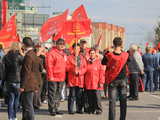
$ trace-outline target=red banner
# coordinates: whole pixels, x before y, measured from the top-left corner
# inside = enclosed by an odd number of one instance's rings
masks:
[[[79,19],[88,19],[86,12],[84,8],[83,4],[75,10],[72,15],[72,19],[71,17],[72,20]]]
[[[85,36],[86,37],[88,36],[89,37],[92,32],[92,30],[90,26],[91,19],[82,19],[80,20],[66,20],[63,25],[62,29],[63,35],[64,38],[68,38],[69,37],[74,38],[72,37],[80,38]]]
[[[146,44],[146,47],[148,47],[148,41]]]
[[[6,23],[7,13],[7,1],[3,0],[5,1],[2,1],[2,26],[4,27]]]
[[[42,41],[43,43],[48,40],[48,39],[52,37],[53,34],[58,32],[61,31],[61,28],[64,21],[65,20],[67,19],[68,11],[70,9],[67,9],[64,13],[58,16],[48,19],[43,25],[40,31],[41,33]]]
[[[99,46],[102,36],[102,33],[98,41],[97,45]]]
[[[16,30],[15,25],[14,21],[15,23],[15,15],[13,15],[2,29],[0,32],[0,42],[12,42],[13,40],[14,38],[15,40],[15,36]]]
[[[53,39],[56,43],[56,40],[62,37],[62,31],[61,31],[57,33],[56,33],[54,37],[53,38]]]
[[[17,35],[13,42],[20,42],[20,38],[18,33]]]
[[[158,50],[159,46],[160,48],[160,42],[154,49],[154,50]]]

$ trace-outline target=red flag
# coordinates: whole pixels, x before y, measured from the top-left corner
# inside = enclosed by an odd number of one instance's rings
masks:
[[[83,4],[75,10],[72,15],[72,19],[71,17],[72,20],[79,19],[88,19],[86,12],[84,8]]]
[[[60,38],[62,37],[62,31],[61,31],[57,33],[56,34],[53,38],[54,42],[55,41]]]
[[[148,41],[146,44],[146,47],[148,47]]]
[[[16,31],[14,30],[16,30],[14,22],[15,22],[15,15],[13,15],[2,29],[0,32],[0,42],[12,42],[15,36]]]
[[[62,29],[63,35],[64,38],[69,37],[74,38],[72,37],[80,38],[86,36],[84,37],[89,36],[90,36],[90,35],[92,32],[92,30],[90,26],[91,19],[80,19],[82,20],[78,19],[80,20],[66,20],[63,25]]]
[[[3,27],[4,27],[6,23],[7,13],[7,2],[8,1],[4,0],[2,2],[2,23]]]
[[[43,25],[40,31],[41,33],[42,41],[43,43],[49,39],[50,38],[51,38],[53,34],[58,32],[61,31],[62,23],[63,25],[64,20],[66,20],[68,14],[68,10],[70,9],[67,9],[64,13],[58,16],[48,19]]]
[[[98,41],[97,45],[99,46],[102,36],[102,33]]]
[[[154,50],[158,50],[159,46],[160,48],[160,42],[154,49]]]
[[[20,42],[19,34],[17,34],[17,35],[13,42]]]

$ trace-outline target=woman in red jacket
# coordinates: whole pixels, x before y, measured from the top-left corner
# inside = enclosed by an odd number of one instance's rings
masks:
[[[100,96],[100,90],[103,90],[103,85],[105,81],[104,72],[105,74],[104,67],[101,63],[101,60],[98,59],[98,56],[97,58],[95,52],[92,48],[89,52],[90,57],[87,63],[87,71],[85,77],[85,84],[87,91],[88,89],[89,99],[89,112],[87,113],[91,114],[95,114],[94,113],[95,110],[97,115],[98,115],[102,113],[101,99]]]

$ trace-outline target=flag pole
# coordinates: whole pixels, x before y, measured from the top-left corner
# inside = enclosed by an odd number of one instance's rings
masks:
[[[75,35],[76,45],[76,56],[75,56],[76,58],[75,62],[77,63],[77,55],[78,57],[77,52],[77,38],[76,33],[75,31]],[[75,69],[77,72],[77,66],[76,64]],[[75,24],[77,22],[75,18]]]

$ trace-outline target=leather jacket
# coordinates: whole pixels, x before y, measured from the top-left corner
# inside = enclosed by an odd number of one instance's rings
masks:
[[[23,58],[21,54],[17,51],[14,52],[10,51],[9,50],[8,54],[5,55],[3,59],[4,68],[5,76],[3,76],[3,79],[8,83],[19,83],[20,81],[20,67],[22,64]]]

